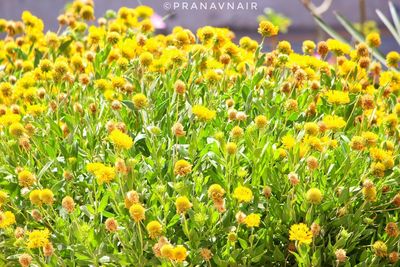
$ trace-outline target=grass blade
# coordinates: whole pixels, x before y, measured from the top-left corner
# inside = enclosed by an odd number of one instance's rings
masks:
[[[344,43],[348,44],[348,41],[347,41],[339,34],[332,28],[323,21],[320,17],[316,16],[314,16],[314,18],[317,24],[327,33],[333,38],[334,38]]]
[[[359,42],[365,42],[365,38],[361,32],[354,27],[350,21],[338,13],[336,12],[334,12],[335,15],[338,20],[342,25],[349,33],[352,36]],[[378,59],[382,64],[386,65],[386,63],[385,59],[383,55],[380,51],[376,49],[372,49],[372,53],[376,59]]]
[[[354,27],[350,21],[338,13],[336,12],[334,12],[335,15],[338,20],[344,28],[348,31],[351,36],[355,38],[358,42],[364,42],[365,39],[362,33]]]
[[[387,18],[380,10],[376,10],[376,12],[379,17],[392,34],[395,39],[398,43],[400,46],[400,37],[396,31],[394,27]]]
[[[389,5],[390,13],[391,13],[394,24],[395,27],[399,36],[400,36],[400,21],[399,16],[397,12],[396,8],[392,2],[393,1],[389,1]]]

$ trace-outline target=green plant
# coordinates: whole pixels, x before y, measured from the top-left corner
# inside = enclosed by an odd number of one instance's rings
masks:
[[[266,8],[265,10],[264,8],[264,14],[258,17],[258,21],[268,20],[269,21],[274,25],[279,27],[280,32],[285,33],[289,30],[288,29],[292,23],[292,20],[284,15],[280,13],[279,13],[274,10],[270,8]]]
[[[390,32],[395,40],[400,46],[400,21],[398,13],[395,8],[394,4],[389,0],[389,7],[393,23],[384,15],[382,11],[376,10],[377,15],[378,15],[382,22],[387,28]],[[358,42],[365,42],[366,36],[351,22],[348,19],[337,12],[334,13],[337,19],[350,35]],[[331,27],[320,17],[314,14],[315,21],[322,29],[332,37],[346,43],[350,43],[348,41]],[[384,65],[387,66],[383,53],[377,49],[373,48],[372,51],[373,56],[378,60]]]

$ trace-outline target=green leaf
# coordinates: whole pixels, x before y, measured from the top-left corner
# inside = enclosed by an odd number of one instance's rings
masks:
[[[337,18],[342,25],[349,33],[352,36],[358,41],[361,42],[365,42],[365,38],[364,38],[363,34],[354,27],[351,22],[341,15],[336,12],[335,13],[335,14]],[[372,49],[372,52],[375,58],[376,58],[382,63],[386,66],[386,62],[384,57],[381,52],[380,52],[376,49]]]
[[[28,59],[28,55],[25,54],[20,48],[16,48],[15,51],[20,59],[26,60]]]
[[[337,12],[334,12],[334,13],[336,17],[344,28],[349,32],[351,36],[355,38],[356,40],[360,42],[364,42],[364,37],[362,33],[355,28],[354,27],[351,22]]]
[[[35,69],[37,67],[39,63],[43,56],[43,53],[41,52],[37,49],[35,49],[34,65]]]
[[[48,162],[43,166],[43,167],[38,174],[38,178],[39,180],[50,167],[54,162],[53,160]]]
[[[243,249],[247,249],[248,247],[247,242],[243,239],[240,238],[238,239],[240,244]]]
[[[167,229],[173,226],[179,221],[180,217],[178,214],[175,214],[171,219],[166,227]]]
[[[127,100],[123,100],[122,102],[125,106],[133,111],[135,111],[135,108],[133,103],[132,102],[132,101]]]
[[[62,43],[58,49],[57,52],[58,50],[58,55],[61,55],[69,46],[72,42],[73,40],[71,39],[69,40],[68,40]]]
[[[391,33],[395,39],[398,43],[400,46],[400,37],[399,33],[397,33],[395,28],[394,27],[390,22],[388,18],[379,10],[376,10],[376,12],[379,17]]]
[[[108,205],[108,201],[110,194],[108,191],[103,197],[100,202],[98,210],[100,212],[104,211],[104,210],[107,206]]]
[[[392,1],[389,1],[389,5],[390,13],[391,13],[394,24],[394,26],[395,26],[398,33],[400,36],[400,21],[399,16],[394,5],[393,5]]]
[[[273,253],[273,257],[275,261],[283,261],[285,260],[285,256],[284,255],[281,251],[276,245]]]
[[[326,32],[332,37],[344,43],[348,44],[348,42],[339,34],[332,28],[327,24],[319,17],[318,16],[314,16],[314,18],[317,24]]]

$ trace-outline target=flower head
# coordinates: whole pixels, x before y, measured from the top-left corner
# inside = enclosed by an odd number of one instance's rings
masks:
[[[185,247],[181,245],[177,245],[173,250],[173,259],[178,262],[182,262],[186,259],[187,255],[187,251]]]
[[[175,163],[174,168],[174,174],[177,175],[184,176],[188,174],[192,171],[192,166],[188,161],[184,160],[179,160]]]
[[[117,129],[114,129],[109,136],[109,138],[117,148],[128,149],[132,148],[133,142],[132,138],[128,135],[124,133]]]
[[[139,222],[145,219],[145,211],[144,207],[140,204],[134,204],[129,208],[129,212],[131,217],[135,222]]]
[[[133,103],[135,108],[138,109],[142,109],[148,106],[148,102],[147,98],[144,94],[140,93],[139,93],[133,96]]]
[[[196,105],[192,107],[192,113],[200,120],[205,121],[209,121],[215,118],[216,114],[216,111],[212,110],[200,105]]]
[[[373,245],[372,247],[374,252],[376,256],[381,257],[385,257],[387,254],[387,245],[382,241],[376,241]]]
[[[16,223],[15,216],[12,212],[8,211],[2,212],[1,210],[0,212],[0,229],[3,229],[8,227]]]
[[[301,244],[310,244],[312,241],[313,236],[311,231],[309,229],[304,223],[299,223],[301,224],[295,224],[291,226],[289,233],[289,239],[294,241],[298,241],[300,245]]]
[[[23,187],[30,187],[35,183],[36,179],[36,178],[30,171],[26,170],[22,170],[22,171],[18,173],[18,177],[19,185]]]
[[[320,190],[316,188],[312,188],[307,191],[306,196],[307,201],[313,204],[317,204],[321,203],[323,196]]]
[[[270,22],[265,20],[264,20],[259,23],[258,33],[261,34],[262,37],[269,37],[277,35],[279,31],[279,28]]]
[[[258,227],[260,223],[260,216],[261,215],[252,213],[252,214],[247,215],[245,219],[244,218],[244,223],[245,223],[247,227],[251,228],[252,227]]]
[[[148,233],[151,238],[155,238],[160,236],[162,231],[162,225],[157,221],[152,221],[148,223],[146,227]]]
[[[248,188],[244,186],[239,186],[234,190],[233,197],[235,198],[240,202],[249,202],[253,199],[253,195],[252,191]]]
[[[28,248],[39,248],[43,247],[47,244],[49,243],[49,239],[50,233],[48,229],[47,228],[43,230],[35,230],[28,233],[28,239],[27,244]]]
[[[192,207],[192,203],[190,203],[189,199],[185,196],[181,196],[177,198],[175,203],[176,209],[178,214],[184,213]]]

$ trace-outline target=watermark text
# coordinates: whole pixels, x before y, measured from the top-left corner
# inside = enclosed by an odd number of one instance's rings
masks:
[[[237,2],[229,1],[172,1],[168,2],[164,2],[162,7],[166,10],[170,11],[176,11],[180,10],[185,11],[199,11],[203,10],[206,11],[211,10],[220,11],[225,10],[230,11],[228,10],[235,11],[245,11],[258,10],[258,3],[250,1],[241,1]]]

